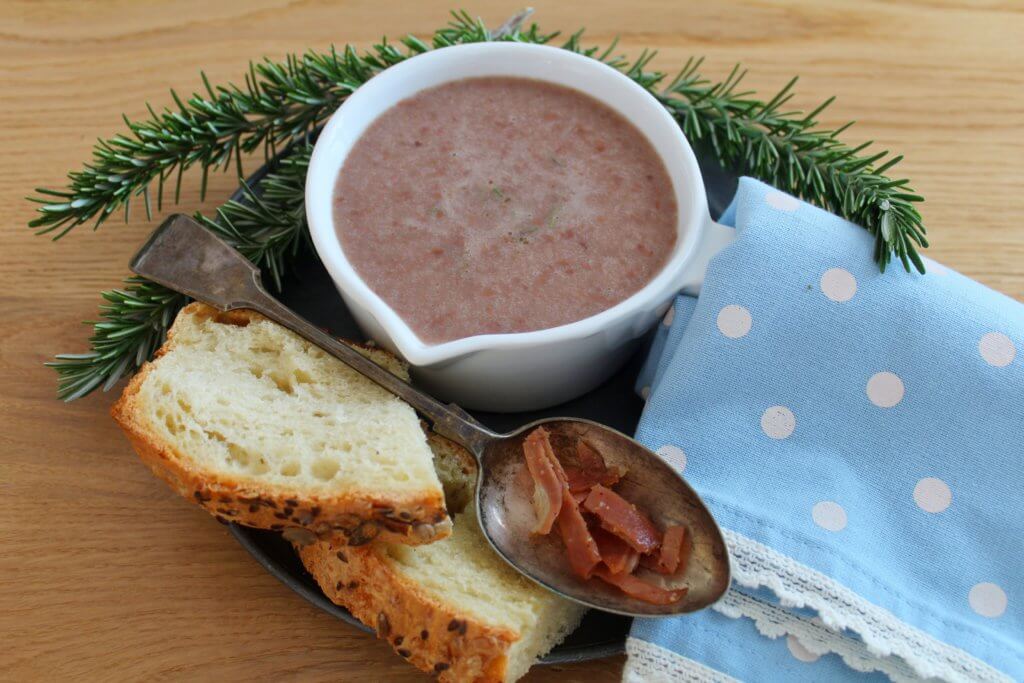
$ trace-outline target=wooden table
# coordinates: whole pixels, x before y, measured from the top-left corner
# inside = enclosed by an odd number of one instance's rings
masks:
[[[66,406],[54,400],[54,373],[41,365],[55,353],[84,350],[88,331],[78,321],[95,317],[99,290],[118,286],[128,257],[152,227],[139,208],[130,224],[112,221],[96,233],[85,227],[56,244],[25,229],[33,207],[22,198],[37,186],[53,187],[88,158],[93,140],[123,130],[119,115],[141,117],[147,100],[159,107],[169,103],[168,89],[193,90],[202,67],[214,83],[240,79],[248,59],[349,42],[365,45],[384,34],[429,33],[446,19],[447,2],[387,3],[378,0],[341,3],[268,0],[79,3],[70,1],[0,1],[0,209],[7,225],[0,233],[0,657],[0,679],[276,679],[367,681],[426,681],[381,644],[314,609],[263,571],[212,518],[173,494],[141,465],[106,414],[115,394],[98,394]],[[826,123],[858,119],[849,140],[873,139],[907,155],[900,169],[928,199],[924,211],[935,258],[1021,301],[1024,283],[1024,14],[1014,2],[799,2],[682,3],[677,0],[644,0],[632,3],[573,0],[537,12],[541,26],[572,30],[585,23],[591,40],[604,45],[617,33],[627,51],[658,47],[658,64],[670,69],[692,54],[706,54],[708,75],[722,76],[737,59],[752,68],[748,83],[765,91],[781,86],[793,73],[802,75],[798,104],[809,107],[832,93],[840,97]],[[533,672],[529,681],[618,681],[622,658]],[[469,8],[495,26],[517,6],[485,0]],[[205,208],[221,202],[235,184],[229,175],[215,177]],[[187,182],[181,209],[200,209],[195,182]]]

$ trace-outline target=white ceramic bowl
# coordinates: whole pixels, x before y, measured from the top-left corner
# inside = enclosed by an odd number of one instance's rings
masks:
[[[465,45],[434,50],[393,66],[370,80],[347,99],[325,126],[314,148],[306,181],[306,212],[315,248],[364,334],[409,361],[415,381],[434,395],[470,408],[507,412],[543,408],[571,399],[595,387],[620,367],[639,339],[662,317],[676,292],[698,290],[709,258],[732,239],[733,230],[712,223],[708,212],[705,191],[696,159],[678,125],[654,97],[621,73],[593,59],[552,47],[503,42]],[[374,120],[393,105],[424,89],[462,78],[487,76],[526,77],[574,88],[600,100],[627,118],[651,141],[665,163],[673,185],[678,209],[678,240],[663,270],[641,290],[608,310],[577,322],[544,330],[523,333],[480,335],[437,344],[423,343],[408,326],[358,275],[342,251],[333,221],[332,196],[337,177],[354,143]]]

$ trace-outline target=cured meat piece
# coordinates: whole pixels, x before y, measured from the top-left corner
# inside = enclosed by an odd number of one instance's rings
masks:
[[[576,444],[576,449],[577,461],[580,467],[585,470],[603,470],[606,466],[604,459],[597,451],[586,442],[582,440],[578,440]]]
[[[565,494],[562,498],[562,506],[557,519],[560,533],[567,550],[568,557],[573,573],[581,578],[588,579],[601,560],[597,545],[589,530],[576,502],[566,489]]]
[[[665,531],[660,552],[661,563],[668,573],[674,573],[678,571],[685,570],[692,547],[690,536],[686,527],[674,525],[668,527]]]
[[[567,490],[555,469],[557,462],[552,452],[546,430],[539,428],[529,434],[522,444],[528,469],[534,482],[533,505],[537,518],[531,533],[545,535],[550,532],[562,506],[563,491]]]
[[[593,576],[615,586],[631,597],[653,604],[662,605],[669,605],[684,599],[689,589],[685,587],[678,589],[664,589],[632,574],[613,574],[605,566],[599,566],[593,572]]]
[[[648,517],[642,513],[633,505],[616,493],[601,485],[597,485],[591,491],[583,504],[583,508],[597,517],[602,527],[619,537],[640,554],[650,554],[657,550],[661,542],[661,535]]]
[[[600,454],[583,440],[577,442],[576,449],[576,466],[565,466],[569,487],[574,493],[586,491],[598,484],[610,487],[619,481],[625,473],[624,469],[617,467],[609,468]]]
[[[675,525],[668,527],[663,536],[662,544],[657,553],[643,556],[641,563],[644,567],[662,574],[672,574],[685,572],[692,549],[692,539],[686,527]]]
[[[545,453],[553,468],[559,481],[566,487],[568,486],[568,481],[566,473],[559,459],[556,455],[551,444],[548,432],[541,427],[534,432],[540,431],[544,434],[543,442]]]
[[[639,554],[618,537],[600,528],[591,528],[591,534],[596,543],[603,563],[613,574],[632,573],[637,566],[640,558]]]
[[[536,516],[535,534],[549,535],[556,521],[572,573],[583,579],[597,577],[634,598],[654,604],[666,605],[678,602],[687,594],[687,588],[667,589],[633,574],[640,564],[663,575],[685,570],[692,549],[688,530],[682,526],[669,526],[663,536],[644,512],[609,488],[625,473],[617,468],[608,468],[600,454],[583,441],[577,441],[574,459],[571,453],[565,468],[554,451],[549,434],[544,428],[536,428],[523,441],[523,452],[534,486],[533,505]]]

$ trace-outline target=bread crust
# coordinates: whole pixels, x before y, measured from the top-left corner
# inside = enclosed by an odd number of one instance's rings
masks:
[[[140,458],[160,478],[181,495],[204,508],[219,520],[257,528],[282,531],[290,541],[307,544],[325,538],[357,547],[375,539],[414,545],[440,540],[451,534],[451,525],[441,491],[424,495],[386,496],[367,491],[342,495],[327,495],[270,485],[199,469],[172,444],[152,434],[138,418],[138,393],[155,361],[173,348],[174,327],[164,344],[131,380],[111,410],[112,417],[124,431]],[[215,318],[218,322],[243,326],[263,317],[253,311],[239,310],[222,313],[204,304],[191,303],[178,314]],[[386,366],[390,355],[379,349],[364,348],[366,355],[379,364]]]
[[[322,542],[297,548],[301,560],[329,599],[347,609],[363,623],[375,630],[379,638],[386,640],[397,653],[419,669],[435,675],[444,683],[499,683],[505,680],[509,648],[520,636],[511,630],[483,623],[436,599],[394,569],[383,555],[385,551],[379,544],[354,548],[335,543]]]

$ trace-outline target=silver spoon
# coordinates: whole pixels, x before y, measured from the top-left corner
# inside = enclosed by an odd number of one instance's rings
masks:
[[[730,581],[729,561],[721,532],[700,498],[682,478],[658,456],[624,434],[594,422],[575,418],[553,418],[537,421],[508,434],[493,433],[455,405],[445,405],[398,378],[302,318],[267,293],[262,286],[258,269],[246,258],[192,219],[180,214],[166,219],[129,263],[134,273],[224,311],[243,308],[254,310],[305,338],[410,404],[433,423],[433,430],[467,448],[478,461],[476,508],[484,535],[501,557],[526,576],[553,591],[592,608],[632,616],[657,616],[690,612],[709,606],[723,595]],[[671,605],[656,605],[634,599],[596,579],[581,580],[570,573],[564,547],[554,534],[540,537],[531,535],[533,483],[525,466],[522,443],[527,434],[541,424],[549,431],[553,443],[574,443],[581,438],[598,451],[609,465],[621,466],[628,472],[615,489],[649,515],[660,529],[670,524],[685,524],[693,539],[692,557],[684,574],[666,578],[653,575],[665,588],[689,587],[685,598]]]

